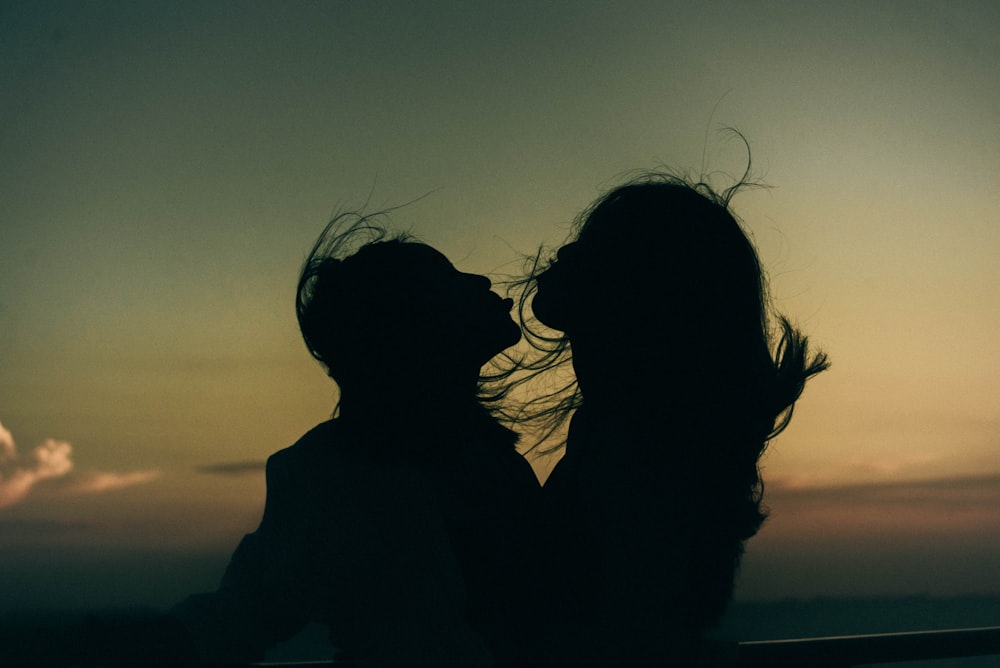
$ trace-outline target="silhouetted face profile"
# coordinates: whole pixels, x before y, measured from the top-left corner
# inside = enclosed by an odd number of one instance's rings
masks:
[[[320,258],[300,296],[300,326],[314,356],[324,363],[342,390],[342,403],[354,400],[366,403],[394,398],[415,404],[425,403],[446,395],[468,394],[469,387],[475,388],[482,365],[520,339],[520,330],[510,314],[513,302],[491,291],[491,281],[485,276],[460,272],[440,252],[425,244],[400,240],[370,242],[345,259]]]
[[[587,308],[588,299],[587,266],[592,263],[586,256],[586,249],[579,246],[577,242],[570,242],[558,250],[556,261],[537,277],[537,290],[532,303],[532,308],[535,315],[542,323],[552,328],[569,333],[575,328],[574,323]],[[598,296],[590,293],[591,301]]]
[[[420,243],[407,243],[398,246],[397,276],[400,284],[407,283],[404,292],[418,307],[418,319],[409,323],[399,323],[402,328],[415,330],[415,338],[439,349],[444,357],[454,357],[456,363],[464,364],[477,371],[494,356],[520,340],[520,329],[510,315],[514,300],[502,298],[493,291],[490,279],[485,276],[458,271],[443,254],[431,247]]]
[[[690,187],[668,183],[643,183],[624,186],[608,193],[585,216],[574,241],[563,246],[550,266],[537,277],[537,290],[532,303],[533,314],[545,325],[564,332],[572,344],[574,369],[586,397],[596,386],[603,391],[657,392],[665,379],[691,384],[707,371],[702,361],[709,357],[721,367],[730,360],[763,360],[767,347],[762,332],[761,274],[755,251],[739,224],[725,208]]]

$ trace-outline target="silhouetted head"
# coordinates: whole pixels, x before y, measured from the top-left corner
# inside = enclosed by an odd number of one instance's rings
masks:
[[[480,368],[495,355],[518,342],[521,333],[509,314],[513,303],[492,292],[488,277],[460,272],[439,251],[404,235],[391,236],[368,217],[356,217],[350,225],[340,216],[322,234],[301,271],[296,305],[301,332],[312,355],[323,364],[340,389],[342,406],[381,408],[402,404],[418,411],[430,402],[447,402],[462,398],[475,399]]]
[[[680,384],[685,396],[700,391],[703,384],[716,383],[718,370],[726,369],[730,378],[742,366],[770,366],[762,272],[754,247],[724,201],[711,191],[668,177],[648,178],[619,187],[606,194],[581,216],[574,239],[559,249],[556,260],[537,277],[537,289],[532,306],[536,317],[545,325],[565,332],[573,348],[573,363],[585,397],[607,390],[634,400],[656,386],[660,395],[673,384]]]

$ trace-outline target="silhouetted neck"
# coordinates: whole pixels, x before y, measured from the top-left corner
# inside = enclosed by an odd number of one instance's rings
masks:
[[[477,399],[468,399],[463,401],[446,403],[426,402],[401,405],[382,405],[342,406],[337,421],[361,442],[377,447],[418,451],[447,451],[471,440],[504,443],[512,447],[518,437],[502,426]]]

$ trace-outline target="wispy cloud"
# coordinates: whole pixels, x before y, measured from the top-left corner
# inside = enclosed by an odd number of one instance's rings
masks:
[[[773,511],[766,530],[772,535],[796,536],[798,541],[807,536],[810,541],[824,540],[843,541],[849,536],[898,540],[903,537],[928,542],[934,536],[941,540],[963,536],[962,540],[997,540],[1000,523],[1000,473],[916,480],[868,482],[844,485],[812,485],[798,481],[766,485],[765,504]]]
[[[942,453],[919,452],[903,455],[880,457],[856,458],[850,460],[846,463],[850,469],[860,474],[873,474],[887,476],[896,475],[906,471],[926,469],[935,465],[945,457]]]
[[[68,442],[48,439],[36,448],[26,457],[19,457],[11,432],[0,423],[0,509],[17,503],[24,499],[33,487],[42,480],[64,476],[72,470],[72,447]]]
[[[238,476],[242,475],[262,473],[266,467],[266,462],[261,460],[245,460],[247,461],[227,462],[219,463],[201,466],[197,468],[198,472],[216,475]]]
[[[158,472],[150,470],[123,473],[92,471],[74,472],[73,447],[69,442],[48,438],[26,455],[19,455],[16,444],[10,431],[0,424],[0,509],[22,502],[41,481],[60,479],[59,491],[63,493],[73,494],[100,493],[147,482],[159,476]]]
[[[781,490],[855,487],[859,485],[897,485],[905,481],[928,479],[938,479],[941,465],[946,463],[946,453],[921,451],[876,456],[866,455],[847,457],[838,465],[813,471],[800,471],[794,474],[772,475],[765,473],[765,482],[770,490]]]
[[[766,494],[829,499],[839,498],[855,500],[909,500],[945,497],[987,499],[1000,501],[1000,473],[943,477],[912,480],[867,482],[848,484],[830,484],[818,479],[791,477],[767,481]]]
[[[159,472],[154,470],[148,470],[124,473],[98,472],[83,473],[66,490],[71,493],[98,493],[110,491],[148,482],[159,477]]]

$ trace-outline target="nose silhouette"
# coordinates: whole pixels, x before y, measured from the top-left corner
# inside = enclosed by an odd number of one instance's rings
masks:
[[[476,274],[467,273],[463,275],[470,285],[475,284],[475,287],[484,289],[489,291],[492,287],[492,281],[487,276]]]

